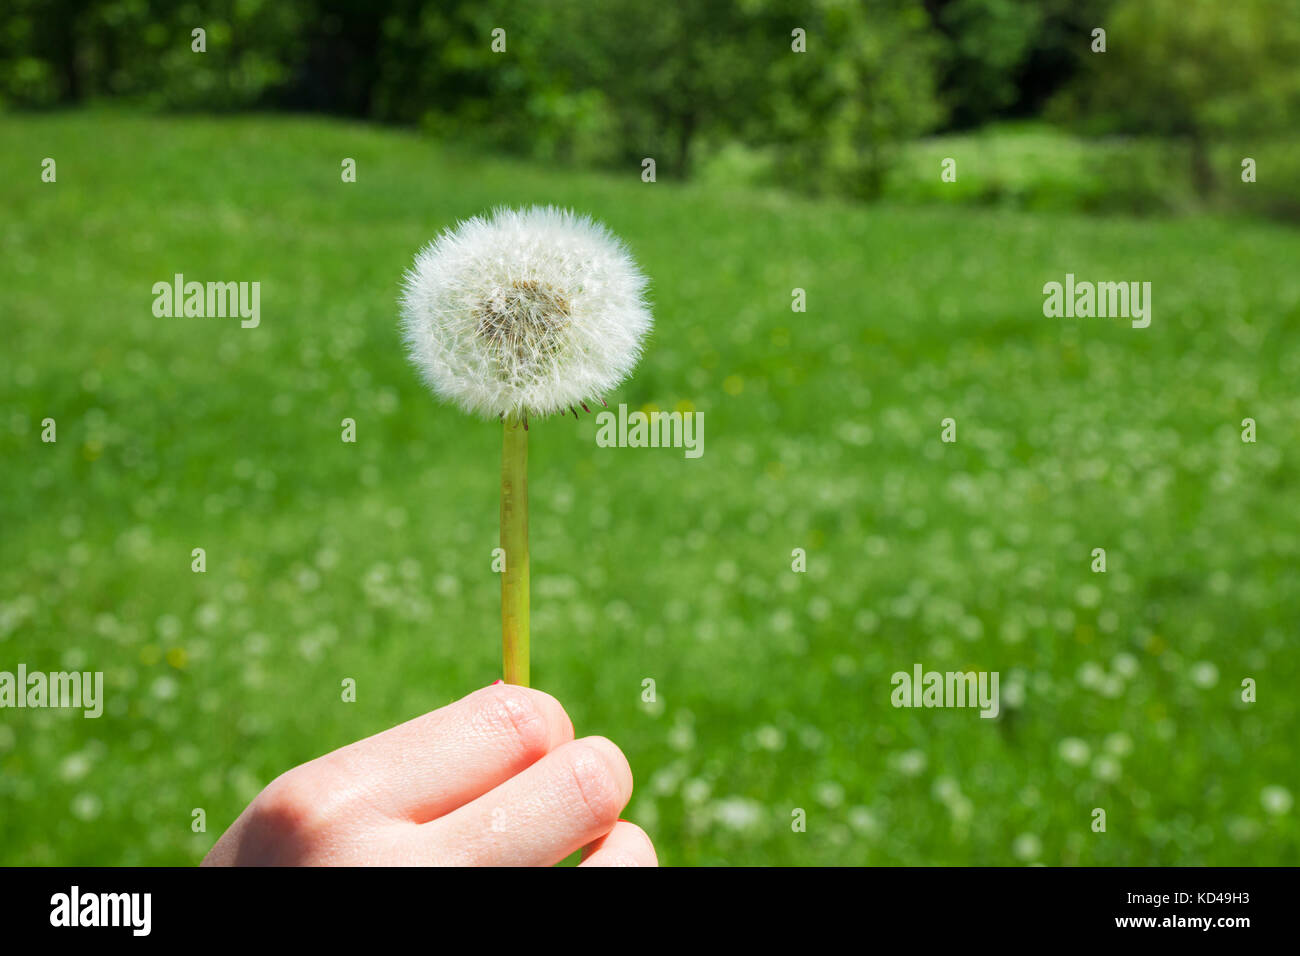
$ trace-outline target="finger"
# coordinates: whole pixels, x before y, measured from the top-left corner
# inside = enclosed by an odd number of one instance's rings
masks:
[[[333,752],[306,765],[330,783],[334,799],[364,806],[383,816],[419,823],[430,821],[484,795],[573,738],[573,724],[557,700],[544,692],[500,683],[479,690],[454,703]]]
[[[613,743],[602,737],[587,737],[562,745],[503,785],[457,810],[416,829],[412,852],[422,859],[466,865],[551,866],[612,830],[633,789],[632,775],[625,757]]]
[[[649,838],[641,828],[625,820],[620,820],[610,832],[586,848],[579,866],[605,867],[638,866],[658,867],[657,855]]]

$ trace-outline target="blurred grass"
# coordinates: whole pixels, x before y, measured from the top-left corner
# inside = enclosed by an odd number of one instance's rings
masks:
[[[610,402],[705,412],[705,454],[595,447],[592,419],[540,422],[531,443],[534,682],[563,700],[581,733],[608,734],[626,750],[638,779],[632,807],[668,864],[870,863],[1249,864],[1300,863],[1296,794],[1300,512],[1295,506],[1300,407],[1300,236],[1276,226],[1208,218],[1167,222],[932,206],[858,207],[753,190],[554,171],[434,145],[413,135],[333,122],[260,118],[167,120],[104,112],[0,119],[0,282],[5,344],[0,381],[0,668],[105,670],[109,704],[97,722],[63,711],[0,711],[0,864],[195,863],[259,788],[284,769],[454,699],[498,676],[499,581],[489,568],[496,535],[499,430],[434,402],[405,362],[395,324],[398,281],[416,249],[444,226],[497,204],[558,203],[592,213],[625,238],[652,279],[657,326],[640,369]],[[1064,276],[1153,282],[1154,321],[1144,332],[1117,321],[1044,319],[1041,286]],[[892,709],[890,675],[912,667],[1001,671],[1003,715]],[[151,285],[178,272],[193,280],[261,281],[262,327],[244,331],[235,320],[154,318]],[[1092,548],[1107,548],[1109,573],[1089,573]],[[958,420],[958,444],[939,442],[941,418]],[[38,181],[44,156],[57,158],[58,184]],[[341,158],[357,158],[358,183],[340,183]],[[1245,416],[1260,423],[1257,445],[1238,440]],[[807,289],[808,313],[790,313],[791,288]],[[40,443],[44,417],[58,420],[58,444]],[[807,549],[808,573],[791,573],[791,549]],[[1240,702],[1242,678],[1258,681],[1258,703]],[[340,442],[342,418],[357,420],[357,444]],[[1107,810],[1108,832],[1091,833],[1092,808]],[[207,573],[190,572],[194,547],[207,549]],[[208,832],[191,833],[192,809],[206,810]],[[340,701],[343,679],[357,680],[357,703]],[[791,832],[793,809],[807,811],[807,833]],[[642,703],[644,679],[656,681],[657,703]]]

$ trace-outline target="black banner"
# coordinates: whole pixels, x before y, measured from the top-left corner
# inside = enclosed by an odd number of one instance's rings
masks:
[[[503,870],[91,869],[1,870],[6,941],[75,936],[129,944],[141,941],[335,942],[397,931],[415,933],[435,947],[462,944],[466,932],[500,940],[503,933],[563,933],[579,938],[593,927],[643,941],[682,923],[702,928],[691,932],[736,941],[776,926],[820,935],[839,925],[858,939],[904,936],[928,943],[948,939],[1023,941],[1104,937],[1179,946],[1196,940],[1231,945],[1260,933],[1280,933],[1292,922],[1295,872],[1275,869],[967,869],[664,870],[622,880],[555,874],[546,877]]]

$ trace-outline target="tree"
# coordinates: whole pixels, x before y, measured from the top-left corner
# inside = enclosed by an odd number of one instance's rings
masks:
[[[1300,108],[1300,19],[1291,0],[1124,0],[1120,0],[1105,25],[1108,52],[1089,56],[1090,67],[1076,92],[1080,100],[1101,124],[1119,131],[1176,137],[1186,143],[1194,185],[1203,195],[1212,192],[1216,183],[1208,149],[1214,142],[1233,137],[1291,132]]]
[[[752,131],[755,138],[765,135],[779,146],[785,177],[794,184],[819,181],[825,188],[870,199],[880,195],[886,172],[902,143],[933,128],[945,114],[936,94],[936,75],[941,43],[920,3],[909,0],[881,0],[868,4],[842,0],[829,0],[794,15],[794,22],[807,22],[809,53],[777,58],[772,73],[766,111],[754,113],[767,132]]]

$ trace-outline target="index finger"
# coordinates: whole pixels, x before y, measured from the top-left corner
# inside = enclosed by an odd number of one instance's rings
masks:
[[[382,816],[419,823],[431,821],[484,794],[522,771],[562,744],[575,739],[572,721],[556,699],[540,690],[500,683],[474,692],[456,702],[320,757],[308,766]]]

